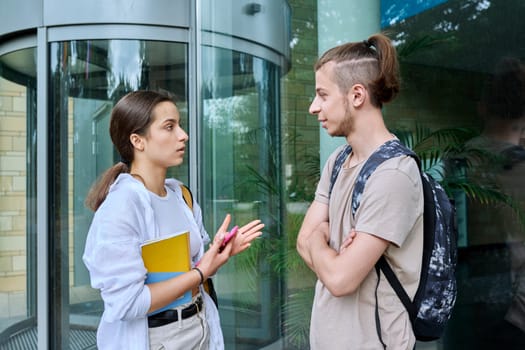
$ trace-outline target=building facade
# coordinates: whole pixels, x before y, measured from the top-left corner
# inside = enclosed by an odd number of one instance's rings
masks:
[[[327,157],[344,140],[329,138],[307,110],[315,91],[313,63],[327,48],[348,41],[359,41],[378,31],[385,31],[395,42],[401,62],[402,90],[398,98],[384,108],[385,120],[392,131],[413,141],[412,146],[437,152],[439,140],[449,142],[448,158],[440,158],[435,173],[448,187],[457,207],[459,233],[458,298],[455,311],[442,340],[417,345],[425,349],[493,349],[497,344],[507,349],[522,349],[525,332],[525,237],[521,212],[524,189],[520,149],[512,149],[516,156],[508,172],[494,174],[494,168],[478,170],[477,177],[467,176],[472,152],[510,121],[510,130],[525,130],[523,62],[525,51],[521,38],[525,32],[525,3],[520,0],[377,0],[362,2],[351,0],[176,0],[140,1],[3,0],[0,6],[0,311],[0,349],[95,349],[95,331],[103,306],[97,291],[90,288],[89,277],[81,259],[92,212],[83,205],[88,188],[104,170],[119,160],[109,140],[108,125],[112,105],[124,94],[135,89],[162,89],[174,94],[190,138],[186,161],[170,174],[189,184],[202,207],[206,229],[213,234],[226,213],[232,213],[234,222],[241,224],[257,216],[266,223],[265,234],[246,254],[237,257],[215,276],[226,349],[308,349],[309,319],[315,276],[306,268],[295,251],[295,240],[307,204],[312,200],[319,174]],[[498,145],[520,147],[523,137],[504,140],[499,133]],[[480,179],[495,178],[500,186],[488,189]]]

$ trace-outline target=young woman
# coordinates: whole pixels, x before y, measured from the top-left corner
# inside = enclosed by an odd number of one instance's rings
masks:
[[[188,135],[181,127],[179,113],[175,104],[167,95],[151,91],[136,91],[126,95],[116,104],[112,112],[110,124],[110,134],[112,141],[120,155],[121,161],[106,171],[92,188],[85,202],[95,213],[87,238],[83,259],[90,273],[92,287],[100,290],[104,305],[104,311],[97,332],[98,349],[222,349],[224,345],[216,306],[201,284],[233,256],[247,249],[253,240],[261,235],[264,225],[257,219],[239,228],[238,233],[224,248],[220,248],[230,223],[230,215],[227,215],[206,252],[204,247],[211,241],[203,226],[200,206],[195,202],[191,210],[183,199],[180,181],[166,178],[167,168],[182,164]],[[146,271],[141,254],[141,243],[181,231],[190,231],[190,250],[192,269],[176,277],[157,283],[145,284]],[[171,303],[188,291],[192,291],[192,301],[173,310],[147,317],[150,313]]]

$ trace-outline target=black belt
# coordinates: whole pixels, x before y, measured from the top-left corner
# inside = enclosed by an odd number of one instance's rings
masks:
[[[148,317],[148,327],[151,328],[163,326],[172,323],[178,321],[178,310],[170,309],[165,311],[158,313]],[[185,319],[193,316],[202,310],[202,299],[200,296],[196,301],[189,306],[181,310],[181,318]]]

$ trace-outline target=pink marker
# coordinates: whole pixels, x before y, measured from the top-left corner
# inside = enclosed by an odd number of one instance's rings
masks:
[[[226,245],[236,234],[238,230],[238,226],[234,226],[231,230],[226,236],[223,241],[221,245],[221,247],[219,251],[223,251],[222,250]]]

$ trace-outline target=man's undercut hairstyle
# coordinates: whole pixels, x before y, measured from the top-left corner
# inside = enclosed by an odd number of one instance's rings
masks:
[[[362,84],[369,92],[371,104],[379,108],[385,103],[389,102],[396,96],[399,91],[400,86],[399,77],[399,66],[396,51],[389,38],[382,34],[376,34],[361,42],[347,43],[330,49],[324,53],[314,66],[315,71],[319,70],[322,66],[329,62],[334,62],[333,79],[336,83],[343,94],[347,94],[353,85],[358,84]]]

